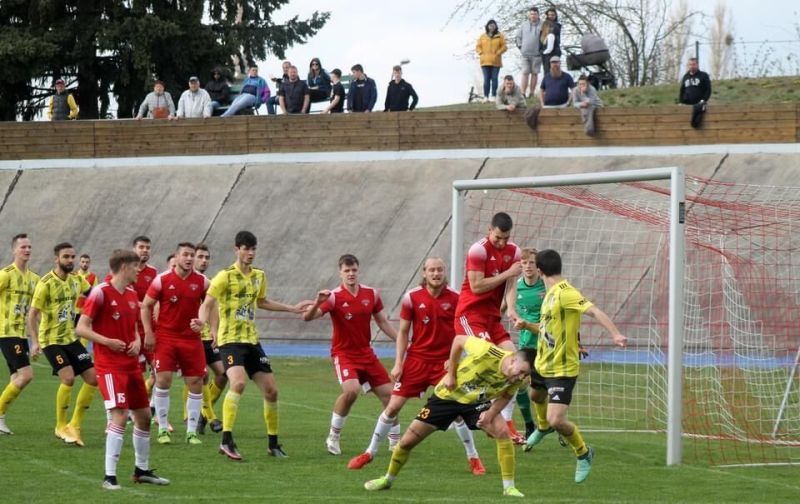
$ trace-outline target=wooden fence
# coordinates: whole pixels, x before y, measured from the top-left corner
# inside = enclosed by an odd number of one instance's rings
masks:
[[[436,149],[597,146],[632,146],[749,143],[795,143],[800,141],[800,103],[765,105],[709,106],[702,129],[696,130],[689,127],[690,107],[675,106],[600,109],[597,116],[598,136],[591,138],[584,135],[578,112],[574,109],[541,111],[537,130],[527,127],[523,113],[487,110],[295,116],[259,116],[181,120],[177,121],[130,120],[0,123],[0,160],[61,158],[85,158],[302,152],[369,151]]]

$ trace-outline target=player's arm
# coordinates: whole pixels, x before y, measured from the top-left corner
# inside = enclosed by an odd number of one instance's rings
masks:
[[[514,329],[521,330],[526,329],[530,331],[535,334],[539,334],[539,324],[527,321],[522,318],[518,318],[514,325]]]
[[[458,335],[452,341],[450,355],[447,364],[447,373],[444,378],[444,386],[449,390],[453,390],[457,385],[457,379],[456,374],[459,362],[467,340],[470,336]]]
[[[32,305],[29,309],[26,321],[27,329],[31,339],[31,348],[30,353],[32,357],[37,356],[41,351],[41,349],[38,338],[38,330],[41,311]]]
[[[75,331],[78,336],[107,347],[116,352],[123,352],[127,347],[124,341],[106,337],[94,331],[92,327],[92,318],[86,314],[83,314],[80,318],[76,327]]]
[[[208,321],[209,327],[209,333],[212,339],[212,347],[217,347],[217,337],[219,325],[219,312],[215,309],[210,312]]]
[[[516,276],[506,280],[506,284],[504,302],[506,308],[505,315],[515,324],[520,318],[516,310],[517,290],[517,281]],[[522,263],[514,263],[518,265]]]
[[[483,271],[468,271],[467,275],[471,291],[475,294],[481,294],[492,291],[499,286],[509,281],[513,282],[518,277],[521,272],[521,266],[520,262],[515,262],[509,269],[493,277],[486,278]]]
[[[194,332],[201,332],[206,323],[212,320],[212,316],[216,316],[216,320],[218,321],[217,299],[211,294],[207,292],[205,298],[198,311],[198,317],[190,322],[190,326]]]
[[[493,401],[489,409],[481,413],[477,424],[479,427],[491,425],[498,414],[503,410],[514,397],[506,393],[504,393]]]
[[[615,344],[622,347],[626,346],[627,342],[627,336],[622,335],[614,323],[607,314],[595,306],[591,306],[585,313],[597,320],[611,335]]]
[[[377,325],[381,331],[394,341],[396,341],[398,336],[395,327],[391,324],[386,316],[383,311],[379,311],[381,312],[374,313],[373,317]]]
[[[305,309],[313,303],[310,301],[302,301],[294,305],[290,305],[266,298],[257,299],[257,307],[264,310],[281,312],[300,313],[304,313]]]
[[[303,315],[303,319],[306,321],[310,321],[319,318],[323,316],[325,312],[320,309],[321,306],[326,302],[327,302],[331,295],[332,294],[330,290],[322,290],[318,292],[317,297],[313,304],[307,309]]]
[[[157,302],[158,301],[147,294],[141,304],[141,319],[144,330],[144,346],[147,351],[153,351],[156,342],[152,324],[153,310]]]
[[[394,381],[398,381],[402,374],[402,367],[409,340],[409,334],[411,326],[411,321],[407,320],[401,318],[395,342],[396,344],[396,350],[395,363],[390,375]]]

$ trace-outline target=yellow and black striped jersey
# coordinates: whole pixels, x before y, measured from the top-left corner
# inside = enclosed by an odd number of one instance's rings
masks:
[[[22,271],[14,263],[0,270],[0,337],[26,337],[25,323],[36,285],[41,277],[29,269]]]
[[[541,308],[539,341],[535,369],[542,377],[576,377],[579,373],[579,335],[581,315],[594,305],[564,279],[549,289],[546,294]]]
[[[450,400],[465,404],[474,404],[489,401],[504,394],[511,395],[515,394],[523,382],[509,383],[501,368],[502,360],[512,356],[512,352],[503,350],[487,341],[470,335],[465,342],[464,349],[466,356],[459,362],[456,374],[457,384],[455,389],[449,390],[444,386],[443,379],[435,387],[434,394],[441,399]]]
[[[219,272],[213,279],[207,293],[217,300],[219,313],[219,326],[217,336],[217,342],[219,346],[230,343],[245,343],[258,344],[258,339],[255,321],[255,314],[257,307],[257,301],[266,298],[267,286],[265,271],[252,267],[250,273],[246,275],[235,264]]]
[[[76,274],[68,274],[63,281],[53,270],[42,277],[35,290],[31,305],[41,312],[38,335],[39,344],[43,348],[56,344],[62,345],[70,343],[76,339],[74,328],[75,306],[80,295],[88,292],[91,286],[85,278]]]

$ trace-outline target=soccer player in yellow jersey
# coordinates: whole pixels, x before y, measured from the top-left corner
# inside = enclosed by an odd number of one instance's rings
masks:
[[[10,380],[0,395],[0,435],[8,435],[12,434],[5,421],[5,417],[10,405],[33,378],[33,372],[30,362],[30,355],[37,356],[38,346],[35,337],[30,348],[26,337],[25,320],[39,275],[27,269],[32,249],[31,241],[26,234],[18,234],[12,238],[12,247],[14,262],[0,271],[0,347],[9,368]]]
[[[248,377],[253,380],[262,392],[264,400],[263,412],[269,440],[268,454],[280,458],[288,457],[278,442],[278,391],[270,362],[259,342],[255,321],[256,308],[272,311],[300,313],[313,302],[305,301],[295,305],[284,304],[267,298],[267,281],[264,270],[252,267],[258,240],[250,231],[241,231],[236,234],[235,245],[236,262],[228,268],[219,272],[213,279],[204,301],[199,310],[198,318],[192,321],[192,328],[199,333],[210,319],[212,310],[219,309],[219,326],[217,332],[217,341],[230,386],[223,403],[223,434],[219,452],[234,460],[241,460],[241,456],[233,439],[232,432],[237,415],[240,400]]]
[[[95,287],[98,283],[97,277],[95,273],[90,271],[91,259],[88,254],[84,253],[79,257],[79,268],[73,274],[81,276],[89,283],[90,287]],[[78,320],[80,316],[84,299],[81,297],[76,304],[75,326],[77,327]],[[88,349],[89,341],[82,338],[80,340],[83,345]]]
[[[621,334],[611,319],[601,310],[594,305],[566,280],[562,278],[562,259],[555,250],[544,250],[536,253],[536,266],[547,290],[541,308],[538,350],[532,380],[534,384],[543,384],[549,396],[546,419],[543,426],[542,421],[527,441],[526,451],[540,443],[547,434],[558,431],[573,449],[577,457],[575,483],[584,482],[591,470],[593,450],[586,445],[576,425],[567,419],[567,413],[579,372],[579,334],[581,317],[584,313],[596,319],[611,335],[615,344],[624,347],[627,343],[627,338]]]
[[[27,321],[32,338],[37,339],[40,347],[52,366],[54,375],[58,376],[61,383],[56,393],[56,420],[55,435],[66,443],[84,446],[81,436],[81,425],[85,412],[91,404],[97,388],[97,379],[91,356],[77,337],[74,330],[74,312],[77,300],[82,295],[87,295],[91,287],[84,277],[71,274],[76,256],[75,248],[69,243],[64,242],[54,246],[55,264],[54,269],[42,277],[35,290]],[[67,412],[76,375],[80,375],[84,382],[79,392],[71,420],[67,424]]]
[[[533,349],[527,348],[514,352],[503,349],[475,336],[458,335],[454,339],[451,347],[447,373],[437,385],[433,394],[406,431],[392,454],[390,465],[384,477],[368,481],[364,485],[365,489],[372,491],[389,489],[403,466],[407,462],[411,450],[436,430],[446,430],[451,423],[460,416],[471,430],[481,428],[496,440],[498,459],[500,466],[505,496],[524,497],[516,488],[514,481],[515,453],[508,427],[500,412],[514,398],[517,391],[531,371],[535,354]],[[461,358],[465,351],[467,356]]]

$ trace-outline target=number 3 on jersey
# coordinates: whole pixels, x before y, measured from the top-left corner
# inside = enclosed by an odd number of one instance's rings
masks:
[[[428,418],[430,414],[430,409],[426,407],[423,407],[420,411],[418,415],[419,418],[423,420]]]

